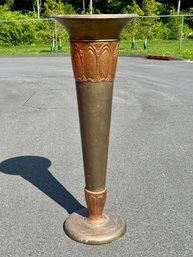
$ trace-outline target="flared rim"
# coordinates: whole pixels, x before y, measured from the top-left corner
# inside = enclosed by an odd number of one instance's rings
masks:
[[[49,17],[53,18],[57,18],[74,19],[109,19],[126,18],[134,18],[139,16],[136,14],[91,14],[93,15],[89,14],[85,14],[81,15],[82,14],[76,15],[71,15],[67,14],[69,15],[52,15]]]
[[[89,15],[91,14],[77,15],[65,15],[61,14],[59,15],[52,15],[51,17],[55,19],[61,23],[64,26],[70,37],[70,39],[82,39],[86,40],[90,39],[94,40],[113,39],[119,39],[120,37],[120,33],[126,24],[130,22],[134,19],[138,17],[138,15],[134,14],[97,14]]]

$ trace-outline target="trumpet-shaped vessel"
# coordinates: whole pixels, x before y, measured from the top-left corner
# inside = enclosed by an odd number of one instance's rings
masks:
[[[125,25],[138,16],[134,14],[105,14],[103,15],[58,15],[52,16],[64,26],[68,33],[71,47],[71,52],[72,64],[76,86],[79,115],[81,137],[85,179],[85,195],[87,208],[71,214],[64,224],[64,229],[68,236],[77,241],[88,244],[101,244],[108,243],[122,236],[126,230],[126,224],[123,218],[111,211],[103,211],[107,193],[106,186],[106,175],[108,151],[110,125],[113,88],[117,63],[120,34]]]

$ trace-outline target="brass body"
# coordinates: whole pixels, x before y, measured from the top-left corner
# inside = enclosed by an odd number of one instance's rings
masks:
[[[108,150],[110,123],[111,114],[112,96],[113,82],[91,83],[82,83],[76,82],[77,95],[79,112],[80,126],[81,136],[84,167],[85,178],[86,184],[86,189],[96,192],[104,190],[105,186]]]
[[[77,97],[78,103],[80,126],[82,146],[84,166],[86,185],[86,189],[91,191],[98,192],[105,189],[108,149],[110,125],[113,87],[113,81],[115,76],[118,52],[118,40],[76,40],[70,40],[71,46],[72,65],[76,82]]]
[[[135,14],[95,14],[93,15],[56,15],[50,16],[57,20],[64,26],[68,33],[71,39],[86,40],[86,39],[93,40],[114,39],[118,39],[120,38],[120,34],[125,25],[130,22],[135,18],[138,16]]]
[[[70,216],[64,225],[64,229],[70,237],[80,242],[91,243],[104,243],[112,241],[124,234],[126,227],[124,220],[120,217],[114,214],[104,214],[103,209],[105,204],[106,194],[106,187],[105,189],[109,139],[113,86],[115,75],[117,62],[119,39],[121,31],[125,25],[138,15],[58,15],[53,17],[61,23],[66,29],[70,37],[72,63],[76,86],[79,114],[81,136],[83,157],[85,178],[86,187],[85,188],[85,194],[88,211],[87,219],[82,218],[79,214]],[[99,227],[93,227],[94,224]]]

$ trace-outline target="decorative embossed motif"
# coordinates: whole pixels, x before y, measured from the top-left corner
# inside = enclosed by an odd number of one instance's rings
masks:
[[[113,81],[115,76],[117,60],[118,52],[118,41],[110,41],[112,42],[104,41],[106,42],[98,41],[93,42],[77,41],[71,41],[72,62],[75,80],[81,82],[96,82]]]

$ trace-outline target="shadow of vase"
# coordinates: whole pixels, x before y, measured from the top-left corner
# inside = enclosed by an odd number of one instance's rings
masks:
[[[8,159],[0,163],[0,172],[11,175],[18,175],[20,176],[32,184],[53,200],[57,203],[62,207],[66,209],[66,211],[70,214],[80,209],[84,208],[74,197],[68,190],[63,187],[60,183],[50,172],[48,168],[51,166],[51,161],[43,157],[37,156],[20,156]]]

